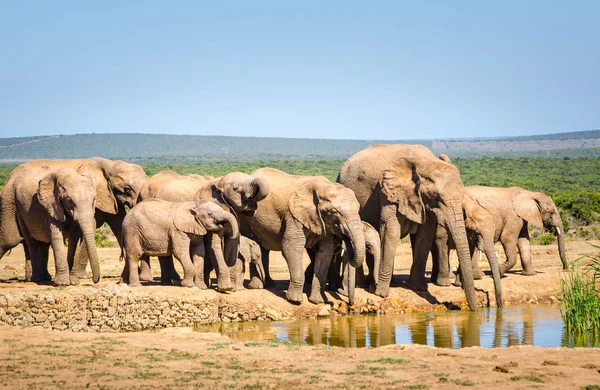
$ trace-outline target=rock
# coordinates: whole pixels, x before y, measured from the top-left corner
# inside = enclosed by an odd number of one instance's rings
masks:
[[[321,306],[317,315],[317,317],[329,317],[330,306],[328,305],[324,305],[322,306]]]

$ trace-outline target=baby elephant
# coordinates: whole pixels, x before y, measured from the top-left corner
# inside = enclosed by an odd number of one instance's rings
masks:
[[[127,260],[122,275],[122,282],[128,282],[131,287],[140,286],[138,271],[138,262],[143,255],[152,256],[173,256],[179,260],[184,270],[184,277],[180,284],[185,287],[190,287],[201,284],[202,280],[197,278],[203,273],[204,265],[205,250],[202,237],[207,231],[220,233],[226,231],[234,240],[240,236],[237,221],[231,213],[225,211],[218,205],[209,201],[171,202],[155,199],[149,199],[137,204],[128,214],[123,221],[122,248],[122,256]]]
[[[234,266],[230,267],[230,279],[234,287],[234,292],[246,289],[243,284],[246,267],[249,267],[250,273],[250,282],[248,286],[249,289],[260,289],[264,288],[265,274],[262,260],[260,247],[255,241],[244,236],[241,236],[238,256]],[[206,261],[204,271],[204,278],[206,286],[210,286],[210,273],[214,268],[214,264]]]

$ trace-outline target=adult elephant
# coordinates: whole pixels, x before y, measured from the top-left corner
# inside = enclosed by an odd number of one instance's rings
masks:
[[[136,204],[140,189],[148,179],[142,168],[138,165],[118,160],[111,160],[99,157],[95,157],[87,159],[67,160],[51,160],[47,159],[33,160],[18,166],[11,172],[0,194],[0,258],[11,248],[23,241],[17,222],[15,202],[16,186],[29,180],[28,172],[44,167],[54,171],[63,168],[71,168],[80,173],[87,171],[92,176],[96,189],[96,207],[94,216],[97,228],[106,222],[118,239],[121,235],[121,226],[126,213],[125,207],[132,207]],[[79,246],[74,265],[71,271],[71,282],[76,284],[84,272],[88,261],[88,257],[84,246]],[[42,274],[33,273],[31,267],[31,260],[26,246],[26,281],[38,281],[51,278],[47,271]],[[70,243],[76,243],[82,238],[75,235],[69,237]]]
[[[164,171],[158,173],[151,178],[141,191],[140,200],[155,198],[175,202],[204,200],[213,201],[232,214],[237,218],[241,215],[252,215],[256,209],[258,203],[264,199],[269,192],[269,182],[263,178],[239,172],[231,172],[222,177],[214,178],[209,176],[191,175],[184,176],[171,171]],[[217,271],[217,290],[226,291],[233,289],[228,267],[235,265],[238,256],[239,238],[226,235],[224,239],[218,234],[209,232],[205,237],[206,257],[214,263]],[[171,256],[159,257],[161,268],[161,283],[168,284],[177,277]],[[146,257],[142,263],[142,272],[139,280],[151,280],[152,276]],[[203,290],[208,287],[203,278],[198,278],[196,285]]]
[[[502,295],[501,278],[498,257],[494,248],[495,222],[492,214],[478,203],[476,199],[468,193],[467,186],[462,202],[465,225],[471,253],[471,259],[474,279],[480,279],[483,275],[477,264],[476,255],[478,251],[484,252],[488,260],[494,281],[496,305],[502,307]],[[457,249],[454,241],[444,224],[437,223],[435,240],[431,250],[433,263],[431,281],[440,286],[451,286],[450,278],[451,272],[449,258],[450,249]],[[449,157],[442,154],[439,158],[451,164]],[[460,279],[458,274],[454,285],[460,286]]]
[[[517,252],[520,256],[523,270],[521,274],[529,276],[537,274],[532,266],[528,226],[530,225],[554,231],[557,237],[559,254],[562,263],[563,269],[567,270],[567,257],[565,245],[565,232],[560,214],[556,206],[550,197],[544,193],[531,191],[518,187],[502,188],[482,186],[471,186],[466,188],[466,193],[475,200],[492,215],[494,228],[493,237],[494,242],[501,242],[507,258],[506,262],[500,265],[500,275],[513,268],[517,261]]]
[[[32,262],[32,266],[38,275],[47,272],[48,246],[52,246],[56,271],[54,285],[71,285],[68,262],[73,260],[75,245],[69,246],[69,256],[65,247],[65,241],[70,231],[80,230],[87,251],[90,255],[94,282],[98,282],[100,278],[100,271],[95,242],[95,226],[94,216],[96,197],[95,185],[91,176],[87,171],[81,174],[70,168],[64,168],[54,171],[46,167],[28,170],[25,180],[16,185],[15,189],[16,209],[19,228],[24,237]]]
[[[426,290],[425,269],[428,254],[433,243],[436,220],[447,227],[456,243],[459,261],[462,266],[462,275],[466,297],[471,310],[476,310],[477,306],[471,264],[471,259],[462,210],[462,201],[464,189],[458,169],[451,164],[439,159],[428,149],[421,145],[395,144],[397,145],[373,145],[349,158],[340,170],[338,182],[353,190],[360,204],[360,217],[379,230],[382,243],[382,262],[376,292],[377,296],[388,297],[393,270],[395,254],[400,238],[410,234],[412,244],[413,260],[408,285],[415,290]]]
[[[287,263],[290,274],[290,282],[286,297],[292,302],[301,303],[304,283],[303,254],[306,247],[314,263],[314,274],[309,301],[313,303],[324,303],[323,293],[328,269],[332,259],[334,250],[334,236],[339,237],[345,243],[351,266],[356,267],[362,265],[365,257],[365,243],[362,224],[358,214],[359,205],[352,191],[321,176],[296,176],[271,168],[262,168],[251,172],[253,176],[264,177],[270,182],[271,188],[268,196],[260,203],[252,217],[241,216],[243,234],[253,238],[261,247],[266,283],[273,284],[269,271],[269,251],[281,251]]]

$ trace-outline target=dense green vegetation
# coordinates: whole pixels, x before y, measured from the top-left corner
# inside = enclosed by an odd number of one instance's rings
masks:
[[[574,336],[591,344],[596,343],[600,337],[600,293],[599,288],[600,254],[587,256],[591,264],[581,268],[576,263],[587,259],[580,259],[572,265],[566,277],[561,280],[561,286],[562,296],[560,302],[561,314],[566,327]],[[600,249],[597,245],[595,249]]]
[[[504,187],[517,186],[550,194],[561,211],[566,229],[584,238],[600,237],[600,227],[585,228],[598,222],[600,213],[600,158],[566,158],[562,159],[546,158],[525,158],[511,159],[486,157],[484,158],[456,158],[452,161],[460,169],[464,185],[484,185]],[[260,167],[269,166],[292,174],[307,175],[323,175],[334,182],[345,159],[278,159],[265,158],[261,159],[230,161],[209,161],[166,163],[154,159],[150,164],[143,164],[144,169],[150,176],[160,171],[169,169],[182,174],[194,173],[215,176],[221,176],[228,172],[239,171],[248,173]],[[13,166],[0,166],[0,183],[3,184]],[[535,234],[540,243],[547,243],[552,240],[552,235]]]

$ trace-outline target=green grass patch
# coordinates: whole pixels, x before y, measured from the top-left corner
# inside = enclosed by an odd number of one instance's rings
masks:
[[[371,363],[390,364],[406,364],[410,363],[410,361],[405,359],[397,358],[379,358],[381,359],[373,360],[367,360],[362,362],[365,363]]]

